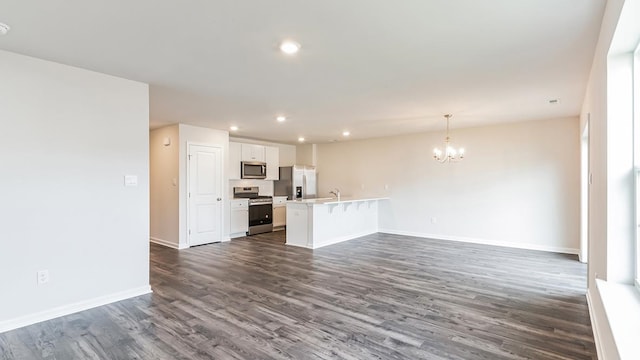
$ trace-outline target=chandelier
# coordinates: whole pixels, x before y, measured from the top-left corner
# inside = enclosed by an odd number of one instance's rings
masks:
[[[450,143],[449,128],[449,121],[452,116],[451,114],[444,114],[447,124],[446,131],[446,135],[444,143],[444,151],[436,147],[433,152],[433,156],[435,160],[441,163],[454,162],[462,160],[464,157],[464,148],[455,149]]]

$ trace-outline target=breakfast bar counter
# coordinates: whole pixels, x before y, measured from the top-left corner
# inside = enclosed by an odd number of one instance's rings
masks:
[[[286,244],[314,249],[378,232],[378,214],[379,202],[389,199],[382,197],[364,197],[362,198],[324,198],[287,201],[287,227]]]

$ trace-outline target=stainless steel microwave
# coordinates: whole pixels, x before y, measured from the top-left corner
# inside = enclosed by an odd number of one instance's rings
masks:
[[[242,161],[241,164],[241,179],[266,179],[266,163],[262,162],[258,162]]]

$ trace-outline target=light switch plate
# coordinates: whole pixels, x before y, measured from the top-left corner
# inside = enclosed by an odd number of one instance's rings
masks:
[[[124,185],[127,186],[137,186],[138,184],[138,177],[135,175],[125,175],[124,180]]]
[[[37,283],[38,285],[42,285],[48,283],[50,279],[49,272],[49,270],[39,270],[41,271],[37,271]]]

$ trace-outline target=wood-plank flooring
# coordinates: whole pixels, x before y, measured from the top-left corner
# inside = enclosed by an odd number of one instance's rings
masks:
[[[284,233],[275,233],[271,242],[268,234],[260,237],[235,239],[228,243],[206,245],[180,251],[156,245],[151,246],[151,282],[154,293],[0,334],[0,359],[466,359],[596,359],[595,350],[585,297],[586,267],[576,256],[382,234],[376,234],[315,250],[284,246],[276,239]]]

